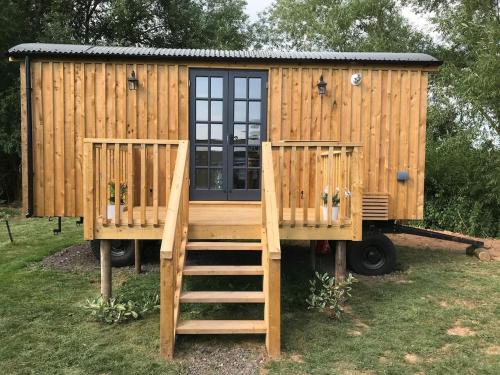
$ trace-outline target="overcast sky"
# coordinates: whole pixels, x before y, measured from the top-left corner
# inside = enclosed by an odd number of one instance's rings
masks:
[[[421,31],[433,34],[431,32],[429,23],[426,18],[416,14],[409,8],[405,7],[403,10],[403,14],[415,28]],[[249,16],[251,21],[257,20],[257,14],[274,2],[274,0],[247,0],[247,4],[246,11]],[[437,37],[434,34],[433,37]]]

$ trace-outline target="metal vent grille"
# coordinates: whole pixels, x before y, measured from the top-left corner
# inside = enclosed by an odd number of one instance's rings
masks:
[[[388,220],[389,214],[389,197],[388,193],[368,192],[363,194],[363,220]]]

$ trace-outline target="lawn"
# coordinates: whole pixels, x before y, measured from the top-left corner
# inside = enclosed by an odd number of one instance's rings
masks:
[[[321,313],[308,311],[304,302],[308,292],[307,280],[312,276],[306,266],[308,257],[305,251],[283,247],[282,334],[283,360],[263,363],[268,374],[354,374],[358,373],[409,374],[500,374],[500,264],[496,262],[486,263],[454,251],[399,248],[399,272],[382,278],[362,278],[354,286],[350,307],[342,322],[333,321]],[[67,272],[45,269],[40,262],[44,257],[82,240],[81,228],[76,226],[73,220],[63,220],[63,232],[57,237],[51,233],[56,224],[45,219],[18,219],[11,223],[16,243],[10,244],[3,224],[0,228],[0,367],[5,374],[51,373],[78,374],[142,374],[187,373],[186,361],[163,362],[158,355],[159,314],[155,312],[140,320],[129,323],[109,326],[92,321],[81,307],[85,300],[97,296],[99,288],[99,274],[96,270]],[[136,277],[130,269],[114,270],[114,292],[131,298],[158,290],[159,274],[153,271]],[[201,317],[215,314],[218,318],[261,313],[259,309],[246,306],[195,306],[182,312],[184,316]],[[233,345],[244,345],[247,341],[260,346],[261,338],[189,338],[179,338],[177,348],[178,358],[189,356],[190,346],[200,342],[208,347],[213,343],[227,342]],[[251,289],[257,285],[253,278],[238,282],[226,279],[214,287],[226,286]],[[202,278],[186,285],[193,289],[205,284]]]

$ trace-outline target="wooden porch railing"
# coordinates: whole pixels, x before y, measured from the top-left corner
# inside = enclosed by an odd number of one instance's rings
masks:
[[[341,239],[361,239],[362,215],[362,146],[358,144],[321,141],[281,141],[272,143],[273,161],[277,172],[275,176],[277,184],[277,199],[279,222],[280,228],[317,227],[325,228],[348,229],[352,232],[352,238],[346,237]]]
[[[263,246],[262,257],[262,264],[264,268],[264,275],[263,284],[265,296],[265,305],[264,312],[266,327],[266,344],[268,352],[271,357],[279,357],[280,353],[280,263],[281,256],[280,235],[278,221],[278,213],[276,196],[275,179],[271,143],[265,141],[262,145],[262,191],[261,195],[262,207],[262,242]]]
[[[179,145],[171,187],[165,221],[168,225],[164,227],[160,253],[160,354],[166,358],[172,358],[175,339],[175,334],[179,311],[179,301],[182,288],[182,273],[184,265],[186,246],[188,235],[189,211],[189,158],[188,141],[182,141]]]
[[[84,139],[84,148],[84,235],[86,239],[116,239],[120,238],[133,239],[161,239],[168,198],[170,194],[174,161],[178,150],[183,141],[132,139]]]

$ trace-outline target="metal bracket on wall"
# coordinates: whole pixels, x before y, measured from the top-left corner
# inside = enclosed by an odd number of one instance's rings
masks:
[[[53,228],[53,233],[54,235],[58,235],[60,234],[62,230],[61,217],[57,217],[57,226],[54,230]],[[52,221],[53,217],[49,217],[49,221]]]

